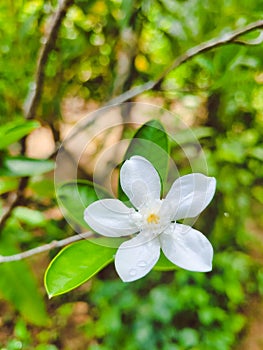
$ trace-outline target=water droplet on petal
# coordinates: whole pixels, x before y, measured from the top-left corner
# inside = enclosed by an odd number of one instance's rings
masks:
[[[135,276],[136,274],[136,269],[131,269],[129,272],[130,276]]]
[[[142,267],[143,268],[147,266],[147,263],[145,261],[141,260],[140,260],[137,265],[138,267]]]

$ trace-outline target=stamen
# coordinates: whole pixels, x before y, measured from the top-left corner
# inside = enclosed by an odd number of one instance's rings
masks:
[[[150,224],[158,224],[160,220],[160,217],[157,215],[153,213],[151,214],[147,217],[147,222]]]

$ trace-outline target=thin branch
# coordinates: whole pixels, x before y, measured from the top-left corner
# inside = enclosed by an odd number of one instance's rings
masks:
[[[45,252],[55,248],[59,248],[80,240],[90,238],[93,234],[91,231],[80,234],[71,236],[71,237],[57,241],[53,241],[49,243],[42,246],[37,247],[24,252],[13,255],[8,256],[4,256],[0,255],[0,263],[8,262],[17,261]]]
[[[40,50],[39,55],[33,88],[30,92],[30,94],[26,102],[24,110],[26,119],[31,119],[35,118],[36,111],[39,103],[43,88],[45,73],[45,68],[48,58],[50,52],[54,49],[55,45],[58,35],[59,29],[69,7],[73,4],[74,0],[64,0],[59,2],[58,10],[54,14],[53,18],[51,21],[50,28],[46,36],[43,40],[43,44]]]
[[[125,102],[147,91],[148,91],[161,84],[164,79],[168,73],[190,60],[199,54],[203,53],[210,50],[224,45],[232,43],[237,44],[245,44],[236,39],[240,36],[246,34],[257,29],[263,28],[263,20],[259,20],[251,23],[244,27],[231,32],[212,39],[202,43],[189,49],[184,53],[175,59],[171,64],[157,79],[148,81],[149,82],[134,87],[118,96],[113,98],[104,105],[104,107],[107,107],[120,104]],[[64,144],[70,141],[78,135],[80,131],[92,125],[96,121],[97,116],[101,114],[101,111],[95,112],[92,117],[83,123],[79,124],[74,131],[64,142]]]
[[[239,36],[246,34],[257,29],[263,28],[263,20],[258,20],[258,21],[251,23],[244,27],[231,32],[212,39],[202,43],[188,50],[183,54],[174,60],[174,61],[168,68],[168,69],[163,72],[155,82],[154,86],[161,83],[167,74],[181,65],[199,54],[224,45],[231,43],[240,44],[240,42],[236,40]]]
[[[7,221],[11,215],[12,211],[16,208],[24,197],[24,191],[28,183],[28,178],[26,177],[22,177],[24,178],[21,178],[18,185],[18,189],[16,191],[14,198],[13,198],[11,203],[8,208],[1,217],[0,224],[0,231],[3,229]]]
[[[34,88],[30,92],[29,96],[25,104],[24,110],[24,114],[26,119],[34,119],[36,112],[40,99],[42,93],[45,73],[45,67],[50,53],[55,46],[56,41],[58,36],[59,29],[63,19],[64,18],[69,7],[73,4],[74,0],[62,0],[64,1],[59,1],[59,5],[57,10],[54,15],[51,21],[50,28],[46,36],[43,40],[43,44],[39,52],[39,56],[37,64],[34,85],[33,83]],[[3,229],[7,221],[11,215],[14,208],[19,205],[24,196],[24,191],[28,184],[29,178],[25,177],[20,179],[16,193],[14,198],[12,202],[0,219],[0,231]],[[26,148],[26,138],[21,139],[21,148],[22,146],[21,154],[25,154]]]
[[[140,94],[153,88],[160,84],[164,79],[168,73],[177,68],[191,59],[200,54],[210,50],[230,43],[241,44],[241,42],[236,40],[239,36],[249,33],[254,30],[258,29],[263,28],[263,19],[255,22],[251,23],[244,27],[231,32],[212,39],[202,43],[189,49],[184,53],[175,59],[169,67],[155,80],[150,81],[145,84],[140,85],[133,88],[108,102],[106,106],[122,103],[130,99],[135,97]]]

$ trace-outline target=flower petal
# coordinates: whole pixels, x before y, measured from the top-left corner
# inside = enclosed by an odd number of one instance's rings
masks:
[[[158,260],[160,255],[160,243],[158,237],[156,238],[149,239],[149,236],[144,232],[142,232],[135,237],[121,244],[116,254],[115,259],[115,266],[116,270],[120,277],[124,282],[130,282],[139,279],[143,277],[151,270]]]
[[[169,211],[172,220],[176,220],[184,218],[189,218],[194,217],[198,215],[205,209],[212,199],[215,192],[216,182],[215,178],[206,176],[202,174],[198,173],[194,173],[181,177],[174,182],[164,201],[161,209],[165,212]]]
[[[105,236],[112,237],[117,237],[129,235],[138,231],[137,226],[130,221],[130,214],[132,209],[127,207],[120,201],[116,199],[105,199],[103,200],[99,200],[93,203],[86,208],[84,212],[84,219],[93,230]]]
[[[137,208],[141,207],[144,204],[151,200],[156,199],[160,199],[160,195],[161,187],[160,179],[158,173],[151,163],[146,159],[140,156],[134,156],[127,160],[126,160],[121,169],[120,174],[120,180],[121,186],[123,190],[129,198],[132,204]]]
[[[180,224],[174,224],[171,230],[163,233],[160,237],[161,245],[163,252],[168,259],[173,263],[184,269],[192,271],[203,272],[207,272],[212,270],[213,249],[211,244],[205,236],[200,232],[194,229],[189,226]]]

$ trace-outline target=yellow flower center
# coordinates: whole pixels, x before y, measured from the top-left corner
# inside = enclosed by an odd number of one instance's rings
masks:
[[[147,217],[147,222],[150,224],[158,224],[160,219],[161,218],[157,215],[153,213],[151,214]]]

